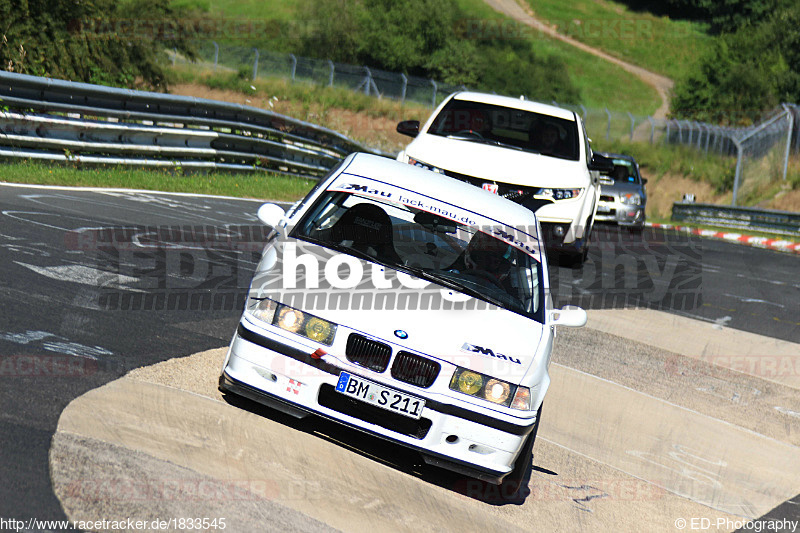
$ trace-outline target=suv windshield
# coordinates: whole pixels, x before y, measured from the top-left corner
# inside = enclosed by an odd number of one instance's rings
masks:
[[[419,278],[482,300],[541,322],[542,282],[540,265],[536,259],[521,249],[493,236],[498,230],[509,231],[505,227],[481,228],[459,223],[450,219],[400,203],[338,191],[329,191],[321,196],[299,222],[292,233],[293,237],[409,273]]]
[[[436,117],[426,133],[488,144],[499,145],[575,161],[579,160],[577,122],[548,115],[525,111],[520,109],[455,99],[454,97]]]

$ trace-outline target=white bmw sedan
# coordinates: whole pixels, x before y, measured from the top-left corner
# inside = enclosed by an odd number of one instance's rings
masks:
[[[556,325],[582,326],[587,314],[581,309],[552,310],[540,225],[531,210],[482,189],[405,164],[365,154],[353,154],[347,158],[287,213],[273,203],[259,209],[260,221],[273,228],[252,281],[246,307],[229,349],[219,381],[222,392],[243,396],[297,417],[315,414],[419,451],[427,462],[493,483],[518,482],[529,468],[543,401],[550,382],[548,372]]]

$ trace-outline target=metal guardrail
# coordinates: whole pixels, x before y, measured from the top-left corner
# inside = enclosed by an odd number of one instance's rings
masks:
[[[362,145],[335,131],[259,108],[213,100],[115,88],[32,76],[0,71],[0,159],[19,158],[67,162],[90,165],[125,165],[235,171],[268,171],[314,178],[321,176],[348,154],[357,151],[387,156],[391,155]]]
[[[687,203],[673,203],[672,214],[673,221],[689,222],[741,229],[762,230],[787,235],[800,236],[800,213],[755,208],[722,206],[709,204]]]

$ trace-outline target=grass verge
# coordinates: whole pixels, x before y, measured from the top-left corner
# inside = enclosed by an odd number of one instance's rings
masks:
[[[69,166],[56,166],[34,162],[9,162],[0,165],[0,179],[5,182],[31,184],[136,189],[169,192],[178,192],[285,201],[294,201],[304,196],[316,181],[296,177],[262,173],[244,174],[234,174],[217,172],[205,174],[160,170],[132,169],[120,167],[100,168],[77,168]]]

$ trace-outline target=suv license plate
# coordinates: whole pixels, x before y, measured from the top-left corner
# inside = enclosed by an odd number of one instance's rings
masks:
[[[335,391],[393,412],[415,419],[419,419],[423,408],[425,404],[425,400],[408,395],[402,392],[391,389],[346,372],[341,372]]]

